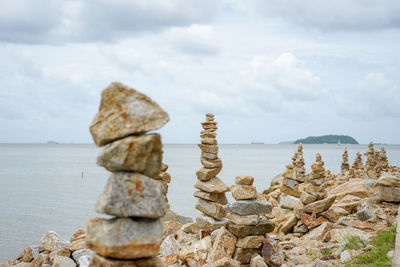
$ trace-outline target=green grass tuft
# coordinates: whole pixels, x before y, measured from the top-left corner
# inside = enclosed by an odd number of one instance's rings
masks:
[[[329,248],[322,248],[320,251],[323,256],[329,256],[332,252],[333,251]]]
[[[366,246],[365,242],[358,237],[354,236],[347,236],[343,239],[345,239],[346,243],[343,250],[353,249],[356,250],[363,248]]]
[[[387,252],[393,249],[395,244],[396,230],[396,224],[386,230],[377,232],[376,236],[368,243],[372,245],[377,249],[369,251],[354,258],[345,263],[346,267],[389,267],[393,266],[392,259],[387,257]]]

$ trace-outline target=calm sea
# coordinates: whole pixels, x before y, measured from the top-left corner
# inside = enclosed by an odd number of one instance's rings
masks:
[[[100,149],[92,145],[50,145],[0,144],[0,262],[15,258],[25,246],[38,244],[41,237],[47,230],[53,230],[59,233],[64,239],[69,239],[75,230],[80,228],[85,229],[88,218],[96,215],[93,209],[96,200],[107,180],[109,173],[96,165],[96,158]],[[283,170],[285,165],[289,163],[296,145],[220,145],[220,156],[224,165],[223,169],[218,176],[228,185],[233,184],[235,176],[241,174],[251,175],[255,177],[255,185],[260,193],[267,188],[272,178]],[[193,217],[199,213],[194,209],[195,199],[192,195],[194,191],[193,184],[196,178],[195,173],[200,166],[200,151],[196,145],[164,145],[164,160],[169,166],[169,172],[172,177],[168,196],[172,209],[180,214]],[[315,153],[320,152],[327,168],[334,172],[339,172],[344,145],[304,145],[304,155],[308,172],[315,157]],[[400,165],[400,146],[386,146],[389,163],[395,165]],[[351,163],[357,151],[364,152],[368,148],[365,144],[348,146]]]

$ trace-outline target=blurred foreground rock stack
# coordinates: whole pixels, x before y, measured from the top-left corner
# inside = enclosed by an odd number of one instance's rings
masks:
[[[120,83],[115,82],[102,91],[102,97],[99,110],[90,126],[90,131],[97,146],[106,146],[98,157],[97,164],[112,172],[112,173],[97,201],[95,208],[97,212],[113,216],[112,218],[93,218],[88,221],[86,246],[96,252],[89,266],[164,266],[158,255],[163,235],[163,225],[159,218],[165,215],[167,208],[165,183],[169,182],[169,178],[164,180],[166,167],[162,165],[162,147],[160,135],[155,133],[149,134],[145,133],[162,127],[169,119],[168,115],[159,105],[143,94]],[[159,174],[164,169],[164,176]]]
[[[199,190],[194,192],[194,196],[197,198],[196,209],[203,213],[203,215],[198,216],[196,220],[198,225],[202,226],[204,231],[212,231],[226,223],[225,216],[225,212],[222,206],[228,203],[225,193],[228,189],[227,185],[216,176],[222,170],[222,162],[220,158],[218,158],[218,147],[216,137],[217,123],[214,119],[214,115],[210,113],[206,113],[206,121],[201,123],[204,130],[200,133],[201,140],[201,144],[198,145],[201,150],[201,164],[204,166],[196,172],[197,179],[194,185],[194,187]]]

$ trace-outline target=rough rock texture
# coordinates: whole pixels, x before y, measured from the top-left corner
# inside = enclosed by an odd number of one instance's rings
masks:
[[[250,226],[244,225],[237,225],[232,223],[228,223],[226,226],[229,231],[237,237],[240,238],[252,235],[263,235],[274,230],[275,226],[274,222],[268,221],[262,221],[255,225]]]
[[[87,227],[87,247],[101,255],[107,257],[122,259],[134,259],[158,255],[162,237],[163,235],[163,226],[161,222],[157,220],[147,219],[115,218],[111,219],[94,218],[89,220]]]
[[[254,179],[254,177],[246,175],[239,175],[235,177],[235,183],[238,185],[253,185]]]
[[[228,202],[228,201],[225,194],[223,193],[212,193],[201,191],[195,191],[194,194],[195,197],[211,201],[219,203],[223,205],[227,204]]]
[[[53,260],[52,266],[57,267],[75,267],[76,265],[76,264],[71,258],[63,256],[56,255]]]
[[[196,217],[196,223],[199,227],[205,231],[207,231],[211,232],[227,224],[228,222],[228,220],[224,219],[216,219],[212,217],[205,215],[200,215]]]
[[[40,241],[43,247],[50,252],[64,247],[68,247],[69,243],[68,241],[62,239],[56,232],[52,231],[48,231],[48,232],[44,234]]]
[[[213,178],[221,171],[222,167],[218,168],[208,168],[201,167],[196,173],[197,178],[202,181],[208,181]]]
[[[248,200],[257,198],[257,191],[255,187],[250,185],[239,185],[235,184],[230,187],[230,190],[234,199],[237,200]]]
[[[195,181],[194,187],[203,191],[211,193],[223,193],[228,191],[228,186],[217,177],[215,177],[210,180],[205,182],[198,180]]]
[[[260,248],[265,238],[263,235],[258,235],[254,236],[248,236],[241,238],[239,238],[237,243],[236,246],[242,248]]]
[[[207,215],[212,217],[216,219],[221,219],[225,216],[225,212],[222,205],[218,203],[209,201],[202,199],[198,199],[196,204],[195,208],[200,211]]]
[[[335,201],[336,197],[334,194],[333,196],[331,196],[322,200],[314,202],[309,204],[304,207],[305,212],[308,212],[319,213],[329,209]]]
[[[95,208],[96,212],[122,217],[133,217],[158,218],[165,215],[167,208],[162,184],[160,182],[145,176],[138,173],[124,172],[115,172],[110,177],[103,191],[98,198]]]
[[[135,260],[134,261],[126,260],[109,259],[98,255],[94,255],[93,259],[89,266],[92,267],[163,267],[165,266],[162,261],[159,257],[153,257]]]
[[[400,202],[400,187],[388,187],[382,186],[378,188],[378,192],[380,196],[383,201],[392,202]]]
[[[101,151],[97,159],[97,164],[112,172],[121,171],[128,171],[141,173],[147,176],[154,177],[160,173],[162,165],[162,148],[161,139],[159,134],[146,134],[148,135],[131,136],[118,140],[106,147]]]
[[[237,241],[236,237],[231,234],[225,227],[222,227],[218,232],[216,237],[212,248],[208,257],[208,262],[212,263],[213,262],[217,261],[225,257],[230,257],[234,254],[235,246]]]
[[[269,238],[265,240],[264,241],[262,247],[261,254],[263,258],[268,265],[268,266],[275,267],[282,266],[280,265],[284,263],[284,256],[280,248],[277,243],[273,240]]]
[[[235,224],[240,225],[254,225],[258,224],[259,220],[258,215],[251,215],[243,216],[232,213],[227,213],[226,217],[232,222]]]
[[[90,131],[97,146],[102,146],[115,140],[134,134],[142,133],[160,128],[169,121],[169,116],[159,105],[143,94],[118,82],[112,82],[102,93],[102,97],[99,110],[92,122],[90,126]]]
[[[252,256],[256,255],[258,253],[259,249],[249,248],[236,248],[233,257],[233,259],[238,261],[242,263],[242,264],[246,264],[250,263]]]
[[[209,266],[214,267],[241,267],[240,262],[235,260],[230,257],[225,257],[221,259],[210,264]]]
[[[178,254],[180,247],[179,243],[178,243],[173,235],[170,235],[165,238],[160,247],[160,255],[163,256],[168,256],[176,254]]]
[[[271,212],[272,210],[272,204],[269,202],[264,200],[258,199],[256,200],[241,200],[224,206],[225,210],[228,212],[234,213],[240,215],[244,215],[263,214],[267,214]]]
[[[95,254],[96,253],[88,249],[79,249],[81,250],[76,250],[76,251],[72,253],[72,257],[76,263],[78,263],[82,260],[79,260],[83,257],[87,257],[86,258],[91,260]]]
[[[250,262],[250,267],[268,267],[268,266],[265,262],[263,258],[259,255],[258,255],[254,257],[253,257]]]

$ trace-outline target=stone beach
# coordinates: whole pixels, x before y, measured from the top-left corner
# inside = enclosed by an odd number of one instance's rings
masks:
[[[97,212],[108,216],[90,219],[87,225],[87,231],[77,230],[68,242],[52,231],[45,233],[40,241],[40,245],[26,247],[17,258],[0,265],[1,267],[18,266],[149,266],[192,266],[221,267],[238,266],[341,266],[345,260],[361,253],[360,249],[345,250],[347,242],[346,236],[354,236],[366,242],[378,231],[390,227],[395,221],[400,201],[400,168],[389,164],[385,149],[375,150],[372,141],[364,154],[365,164],[359,151],[352,165],[348,161],[348,151],[344,148],[340,173],[333,174],[326,168],[321,154],[317,153],[311,166],[311,173],[307,173],[303,153],[303,144],[299,144],[286,168],[272,180],[270,187],[260,192],[254,185],[254,177],[243,174],[231,177],[232,185],[225,184],[218,176],[223,166],[222,160],[218,157],[217,124],[214,114],[207,113],[201,127],[199,149],[201,168],[193,172],[195,190],[193,195],[197,200],[195,208],[202,213],[193,220],[175,214],[169,207],[167,196],[171,175],[167,173],[168,165],[163,162],[162,137],[153,131],[163,127],[169,120],[168,114],[155,102],[141,93],[116,81],[103,90],[99,110],[89,127],[96,145],[104,147],[97,159],[97,164],[112,172],[94,208]],[[234,202],[228,203],[227,193],[232,195]]]

